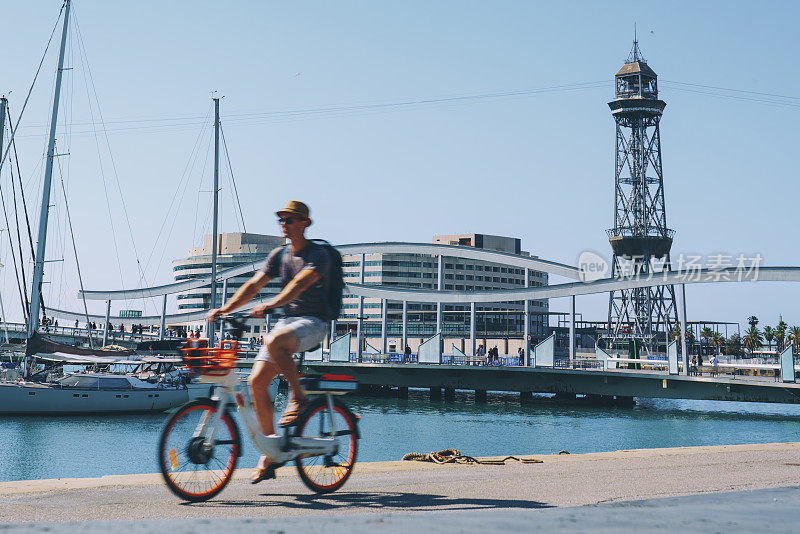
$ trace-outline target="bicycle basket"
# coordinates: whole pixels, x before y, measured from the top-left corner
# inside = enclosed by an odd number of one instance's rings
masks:
[[[227,340],[222,342],[220,348],[208,348],[208,339],[192,339],[187,342],[188,346],[181,349],[185,353],[182,357],[190,376],[223,376],[229,373],[238,359],[238,340]]]

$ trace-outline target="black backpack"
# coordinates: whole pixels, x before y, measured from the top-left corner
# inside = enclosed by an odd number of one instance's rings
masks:
[[[328,241],[320,239],[311,239],[312,242],[324,248],[330,257],[331,261],[329,276],[329,284],[327,288],[326,303],[328,310],[328,320],[335,320],[341,315],[343,290],[345,286],[343,274],[343,260],[341,255],[337,249],[331,245]],[[284,248],[284,253],[290,245],[288,243]]]

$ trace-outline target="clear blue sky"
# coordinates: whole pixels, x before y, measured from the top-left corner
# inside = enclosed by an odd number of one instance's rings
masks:
[[[475,232],[521,237],[524,249],[545,258],[574,264],[582,250],[610,251],[604,230],[612,225],[614,124],[606,104],[613,96],[611,79],[628,55],[636,22],[642,52],[661,80],[661,97],[668,103],[661,125],[668,223],[677,231],[673,253],[762,253],[765,265],[800,265],[794,236],[798,185],[796,120],[800,119],[800,75],[797,68],[799,3],[773,1],[768,7],[744,2],[227,2],[75,0],[74,11],[105,122],[116,175],[102,133],[95,139],[88,105],[95,97],[73,28],[64,98],[59,149],[72,155],[60,159],[66,181],[85,286],[94,290],[138,286],[137,256],[150,284],[172,281],[171,261],[185,256],[208,225],[211,178],[210,90],[222,94],[223,123],[248,231],[276,233],[272,210],[290,198],[308,202],[316,222],[312,234],[339,243],[392,240],[429,241],[433,234]],[[56,17],[61,0],[42,0],[4,5],[2,86],[16,118]],[[797,285],[761,284],[688,287],[689,318],[740,322],[753,313],[772,325],[780,312],[790,324],[800,324]],[[55,62],[55,45],[48,57],[17,138],[32,218],[36,219]],[[64,220],[63,195],[55,193],[48,259],[65,259],[49,264],[48,303],[79,310],[74,262]],[[20,316],[7,239],[2,237],[2,293],[9,317]],[[510,96],[379,107],[365,106],[556,87],[568,88]],[[222,187],[222,231],[239,231],[226,171]],[[607,311],[607,295],[577,300],[586,318],[603,319]],[[788,96],[783,98],[688,86],[684,83]],[[127,205],[136,253],[119,198]],[[4,167],[1,185],[8,192],[9,172]],[[553,300],[550,307],[565,311],[567,302]]]

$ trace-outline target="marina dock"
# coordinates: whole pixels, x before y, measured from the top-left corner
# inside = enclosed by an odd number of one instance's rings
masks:
[[[751,402],[786,403],[793,404],[800,403],[800,384],[779,382],[768,379],[756,380],[731,375],[723,377],[670,375],[662,372],[638,370],[590,370],[551,368],[402,364],[318,362],[305,362],[304,366],[310,372],[352,375],[364,387],[398,388],[398,393],[402,394],[410,387],[431,389],[432,398],[452,396],[456,389],[476,391],[476,399],[491,391],[519,392],[523,402],[529,399],[532,393],[548,393],[569,399],[579,394],[601,403],[631,404],[634,397],[665,398]]]

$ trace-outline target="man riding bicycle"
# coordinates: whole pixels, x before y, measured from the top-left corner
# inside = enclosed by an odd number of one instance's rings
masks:
[[[283,426],[291,425],[308,402],[299,381],[299,374],[292,358],[293,353],[306,351],[320,344],[328,333],[329,317],[329,305],[327,301],[327,288],[330,282],[331,258],[324,247],[307,239],[304,232],[312,223],[307,205],[298,201],[289,201],[284,209],[276,212],[283,235],[290,243],[272,250],[268,256],[265,266],[247,282],[221,307],[210,311],[207,317],[209,322],[242,306],[254,298],[269,281],[280,276],[285,285],[280,293],[266,303],[255,306],[251,311],[252,317],[263,317],[266,310],[283,307],[284,316],[269,333],[257,356],[248,381],[255,412],[265,435],[275,434],[273,419],[274,410],[267,388],[275,375],[282,374],[290,385],[291,397],[279,424]],[[274,470],[269,469],[267,456],[261,456],[251,478],[252,484],[274,476]]]

